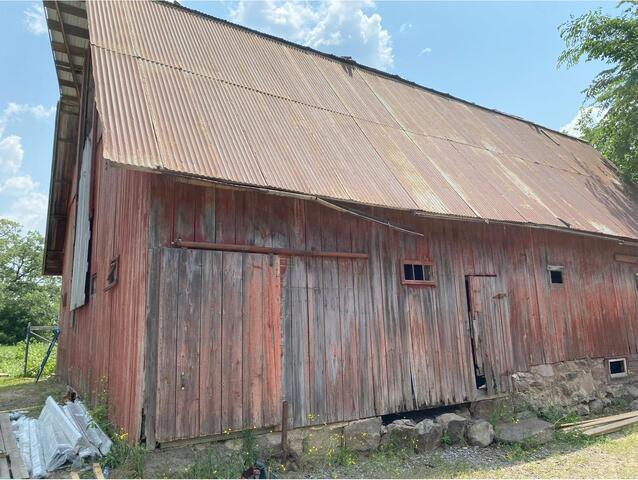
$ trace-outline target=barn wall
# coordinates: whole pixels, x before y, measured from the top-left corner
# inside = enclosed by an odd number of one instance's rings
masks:
[[[83,395],[95,401],[108,401],[112,422],[130,434],[132,440],[139,439],[142,403],[142,363],[147,287],[148,192],[149,174],[109,166],[102,157],[101,136],[98,136],[93,162],[91,218],[92,230],[90,249],[89,285],[94,274],[96,281],[94,292],[90,294],[85,305],[74,311],[70,311],[70,300],[76,203],[75,184],[71,203],[68,208],[69,218],[65,241],[60,318],[61,333],[58,354],[57,374]],[[118,280],[114,288],[105,289],[107,273],[112,260],[119,258]]]
[[[272,247],[369,253],[369,260],[292,257],[283,258],[281,274],[283,351],[282,370],[283,396],[291,403],[291,426],[344,420],[472,400],[476,395],[473,372],[465,281],[467,275],[495,275],[495,290],[502,293],[508,311],[507,330],[512,343],[493,353],[502,378],[533,365],[587,357],[606,357],[638,352],[638,296],[635,278],[638,266],[614,262],[614,253],[638,254],[638,250],[612,241],[524,227],[421,218],[405,213],[372,208],[369,212],[421,232],[423,237],[407,234],[307,201],[251,192],[193,185],[164,176],[152,177],[151,247],[170,247],[173,240],[244,244]],[[419,259],[434,261],[436,288],[417,288],[400,285],[400,260]],[[549,285],[548,265],[565,265],[564,286]],[[193,385],[192,396],[201,395]]]

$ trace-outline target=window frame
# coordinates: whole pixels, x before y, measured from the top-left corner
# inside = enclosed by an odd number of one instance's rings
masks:
[[[105,286],[104,291],[107,291],[113,288],[118,284],[119,276],[119,262],[120,258],[117,256],[110,261],[106,276],[105,282]],[[114,274],[114,278],[112,282],[108,280],[113,270]]]
[[[620,358],[611,358],[607,360],[608,370],[611,379],[622,378],[627,377],[628,375],[626,358],[622,357]],[[611,373],[611,362],[622,362],[623,366],[623,371],[618,373]]]
[[[548,265],[547,268],[548,275],[548,279],[550,286],[559,288],[565,285],[565,267],[562,265]],[[552,282],[552,272],[556,272],[554,271],[560,272],[561,278],[561,282]]]
[[[401,262],[401,267],[400,271],[401,279],[401,284],[405,286],[430,287],[436,287],[436,280],[434,280],[436,272],[434,262],[430,261],[421,260],[415,259],[402,259]],[[429,265],[431,272],[431,276],[432,280],[407,280],[405,277],[405,265],[420,265],[425,267]]]

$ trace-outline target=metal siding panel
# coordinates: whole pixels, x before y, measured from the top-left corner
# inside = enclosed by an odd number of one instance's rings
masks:
[[[84,145],[79,182],[78,183],[77,210],[75,226],[75,238],[73,252],[73,273],[71,285],[70,309],[74,310],[82,306],[86,303],[86,286],[89,256],[89,244],[91,236],[89,215],[90,201],[91,171],[92,151],[93,146],[92,141],[92,133],[87,138]]]

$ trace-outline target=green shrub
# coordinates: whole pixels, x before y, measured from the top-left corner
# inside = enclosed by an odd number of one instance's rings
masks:
[[[12,378],[23,377],[25,342],[21,341],[14,345],[0,345],[0,373],[7,374]],[[27,366],[27,377],[35,377],[48,348],[48,343],[37,341],[31,341],[29,347],[29,354]],[[52,351],[44,370],[41,378],[45,378],[55,373],[57,352],[57,346],[55,346]]]

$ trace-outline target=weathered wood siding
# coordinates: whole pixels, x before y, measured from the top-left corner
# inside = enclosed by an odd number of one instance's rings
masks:
[[[295,426],[337,421],[466,401],[475,397],[475,389],[466,286],[467,275],[491,275],[493,292],[506,295],[506,330],[490,340],[493,368],[499,379],[533,365],[587,357],[601,357],[638,352],[638,296],[635,278],[638,266],[614,261],[614,253],[638,255],[638,249],[607,240],[517,226],[419,218],[409,214],[378,209],[369,212],[420,231],[424,237],[407,234],[306,201],[258,193],[193,185],[165,176],[152,177],[150,243],[153,251],[170,247],[173,240],[212,242],[285,248],[369,253],[369,260],[292,257],[281,257],[282,393],[291,406],[290,424]],[[408,287],[400,284],[401,259],[433,260],[437,287]],[[551,285],[546,265],[565,265],[563,286]],[[198,395],[195,378],[183,387]],[[207,421],[223,422],[231,418],[223,414]],[[232,400],[245,403],[246,399],[236,391]],[[158,407],[158,423],[165,413]],[[197,415],[195,405],[187,415]],[[201,288],[216,288],[213,282]]]
[[[61,331],[57,371],[62,379],[87,397],[109,401],[110,416],[114,423],[128,432],[132,441],[137,441],[141,428],[142,394],[142,369],[146,300],[149,179],[151,174],[110,167],[102,157],[102,144],[99,135],[91,169],[94,173],[91,184],[91,220],[92,228],[90,249],[89,284],[92,276],[96,275],[95,291],[87,299],[87,303],[71,313],[70,308],[75,216],[76,184],[68,210],[69,217],[65,248],[60,317]],[[118,282],[113,288],[105,290],[107,273],[111,260],[119,257]]]
[[[159,252],[158,347],[156,359],[158,380],[155,386],[158,413],[154,423],[155,439],[159,442],[181,438],[187,438],[279,424],[281,408],[281,385],[280,278],[278,257],[258,254],[161,248]]]

